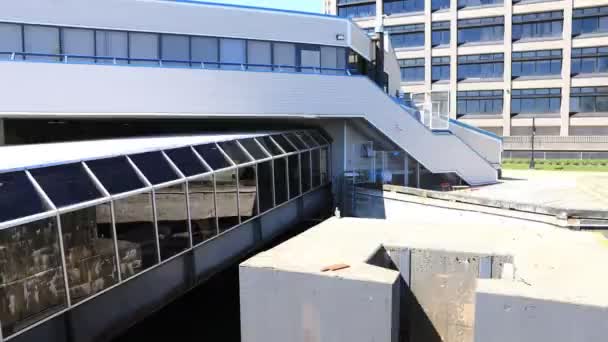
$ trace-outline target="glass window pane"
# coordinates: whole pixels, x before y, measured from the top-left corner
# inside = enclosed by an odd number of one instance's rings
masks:
[[[329,182],[329,165],[330,161],[329,156],[329,149],[327,148],[322,148],[320,151],[321,158],[320,163],[321,181],[321,185],[323,185]]]
[[[191,37],[191,46],[192,62],[204,62],[206,68],[219,68],[219,41],[217,38],[199,37]]]
[[[312,187],[315,188],[321,185],[321,166],[320,168],[321,160],[320,151],[321,150],[318,149],[311,151],[312,161]]]
[[[337,69],[337,48],[335,47],[321,46],[321,68]],[[336,70],[322,70],[322,73],[327,74],[336,74]]]
[[[582,112],[595,112],[595,97],[583,96],[585,97],[580,97],[580,108]]]
[[[257,194],[258,190],[257,185],[256,166],[250,166],[238,169],[239,175],[238,179],[239,185],[238,189],[239,193],[239,210],[241,222],[242,222],[258,215],[257,202]]]
[[[320,50],[318,46],[304,45],[298,45],[299,57],[299,66],[303,68],[301,68],[301,72],[308,73],[319,73],[320,71],[319,69],[321,65],[321,57]]]
[[[112,58],[122,58],[122,60],[117,60],[116,63],[121,64],[126,64],[128,56],[128,36],[126,32],[108,31],[102,31],[98,30],[95,32],[96,36],[96,56]],[[113,64],[113,60],[109,59],[103,59],[97,58],[97,63],[104,64]]]
[[[289,180],[290,200],[300,195],[300,170],[299,155],[292,155],[288,157],[289,176]]]
[[[325,145],[329,143],[328,142],[322,135],[319,131],[313,130],[308,132],[316,142],[317,142],[321,145]]]
[[[94,30],[82,29],[62,28],[62,42],[63,54],[69,55],[86,56],[95,56],[95,51]],[[77,58],[71,57],[70,60],[74,61],[93,62],[95,58]]]
[[[596,99],[596,110],[599,112],[608,112],[608,96],[597,96]]]
[[[68,278],[72,303],[76,303],[101,291],[117,283],[118,279],[112,229],[111,209],[109,202],[99,205],[60,215]]]
[[[126,192],[146,187],[135,172],[125,157],[115,157],[117,158],[103,159],[86,162],[87,165],[99,180],[107,191],[112,195]]]
[[[114,201],[114,208],[116,228],[120,261],[120,271],[124,280],[135,275],[159,262],[153,213],[152,196],[151,192],[145,192],[125,198]]]
[[[161,57],[163,60],[163,65],[189,67],[190,65],[190,44],[188,36],[162,34],[161,37]],[[176,61],[174,62],[166,62],[168,61]]]
[[[271,43],[269,42],[249,40],[247,42],[247,61],[249,70],[264,71],[270,71],[271,67],[270,66],[272,62],[271,47]],[[264,66],[254,66],[251,64],[258,64]]]
[[[40,197],[24,172],[13,172],[9,173],[0,174],[0,222],[7,221],[32,215],[47,211],[48,209]]]
[[[184,183],[156,190],[155,195],[157,219],[159,241],[160,245],[161,260],[165,260],[181,252],[189,247],[189,236],[187,210],[186,187]]]
[[[265,137],[256,138],[257,141],[270,153],[274,156],[276,156],[284,154],[284,153],[272,140],[269,136],[263,136]]]
[[[274,204],[273,203],[274,179],[272,171],[272,161],[266,161],[258,164],[258,180],[259,198],[260,214],[268,210],[273,208]]]
[[[155,185],[175,180],[179,178],[161,152],[148,152],[146,153],[138,154],[130,156],[130,158],[151,184]]]
[[[192,176],[202,174],[210,171],[204,165],[198,158],[194,153],[190,147],[184,147],[165,151],[166,154],[182,173],[186,176]]]
[[[309,135],[307,132],[297,132],[299,133],[295,133],[310,147],[308,148],[313,148],[319,146]]]
[[[30,171],[36,180],[57,208],[101,198],[103,196],[96,187],[80,163],[72,164],[36,169]]]
[[[287,133],[285,135],[289,141],[293,143],[300,151],[305,150],[309,149],[308,148],[300,138],[294,133]]]
[[[218,148],[216,144],[207,144],[203,145],[199,145],[194,148],[210,167],[214,170],[225,168],[232,166],[233,165],[229,162]]]
[[[24,30],[25,52],[31,53],[55,55],[60,54],[59,35],[59,29],[55,27],[28,25],[24,25]],[[61,59],[57,57],[41,56],[27,56],[26,60],[54,61],[58,61]]]
[[[189,182],[189,190],[190,210],[193,239],[193,244],[196,245],[209,239],[217,235],[218,233],[215,209],[215,195],[213,179],[213,175],[208,175],[201,178]]]
[[[250,139],[245,139],[239,140],[239,141],[244,148],[257,160],[264,159],[268,157],[269,157],[260,147],[253,138],[248,138]]]
[[[274,64],[276,65],[275,70],[286,71],[295,71],[296,59],[296,49],[295,44],[287,43],[273,43]]]
[[[49,218],[0,231],[0,245],[3,249],[0,265],[0,298],[4,299],[0,312],[2,316],[2,330],[4,337],[12,334],[33,322],[48,316],[66,307],[66,294],[58,238],[56,218]]]
[[[239,217],[237,205],[237,170],[231,170],[220,172],[215,174],[216,184],[216,197],[219,232],[221,233],[239,224]]]
[[[280,135],[273,135],[272,137],[279,145],[284,151],[288,153],[296,151],[295,147],[289,142],[286,140],[284,136],[279,134]]]
[[[246,49],[245,40],[236,39],[232,39],[220,38],[220,63],[228,63],[220,65],[222,69],[237,70],[241,70],[241,65],[247,63],[246,56]]]
[[[158,65],[159,53],[159,35],[151,33],[139,33],[129,32],[129,44],[130,64],[141,65]],[[143,61],[136,59],[144,59]],[[151,61],[145,61],[146,60],[153,60]]]
[[[238,145],[236,141],[226,141],[218,143],[227,155],[231,158],[233,162],[238,165],[243,163],[250,162],[251,160],[242,149]]]
[[[23,52],[22,39],[22,31],[20,25],[14,24],[0,23],[0,52],[7,52],[7,54],[0,54],[0,58],[5,59],[11,58],[9,53],[14,52]],[[16,59],[22,59],[22,56],[15,56]]]
[[[274,160],[275,197],[276,205],[280,205],[288,200],[287,175],[287,165],[286,158],[280,158]]]
[[[310,190],[312,181],[311,166],[310,152],[303,152],[300,159],[301,165],[302,190],[303,194],[304,193]]]

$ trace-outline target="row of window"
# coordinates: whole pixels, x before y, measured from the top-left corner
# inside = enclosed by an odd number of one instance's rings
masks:
[[[55,310],[65,308],[68,298],[75,304],[178,254],[298,196],[329,182],[329,143],[316,131],[263,136],[91,161],[0,174],[0,222],[38,214],[48,218],[32,217],[29,223],[20,222],[11,227],[0,230],[0,241],[6,261],[15,265],[5,265],[2,277],[3,284],[14,283],[21,287],[25,278],[45,272],[49,279],[64,279],[61,259],[66,261],[68,289],[62,288],[64,281],[57,281],[58,289],[45,294],[44,305],[20,306],[17,315],[3,315],[2,333],[5,337]],[[46,194],[54,206],[60,208],[59,215],[42,199]],[[84,202],[91,203],[84,208],[70,206]],[[60,221],[62,235],[57,234]],[[44,195],[35,190],[38,185]],[[112,197],[103,196],[107,191]],[[82,271],[90,276],[81,276]]]
[[[536,51],[512,52],[512,69],[511,78],[526,77],[561,76],[562,70],[562,50],[540,50]],[[458,57],[458,67],[457,74],[459,80],[470,79],[502,79],[504,72],[504,54],[496,54],[466,55]],[[597,47],[593,48],[572,49],[571,71],[572,75],[602,73],[608,73],[608,47]],[[449,74],[450,57],[432,57],[432,81],[449,79]],[[402,78],[405,82],[414,81],[423,81],[419,77],[424,74],[424,70],[417,70],[414,74],[412,70],[402,73]],[[401,68],[413,68],[408,62],[410,60],[400,60]],[[424,69],[424,59],[413,59],[419,61],[416,67]]]
[[[560,112],[562,97],[561,88],[545,88],[541,89],[516,89],[512,90],[511,102],[511,114],[515,115],[520,113],[531,114],[556,114]],[[459,91],[457,94],[457,115],[459,116],[475,114],[480,115],[500,115],[503,111],[503,92],[500,90],[489,90],[487,91]],[[570,113],[597,113],[608,114],[608,87],[572,87],[570,97]]]
[[[326,73],[338,72],[330,69],[346,69],[347,61],[347,50],[342,47],[326,46],[225,38],[149,33],[113,31],[47,26],[0,23],[0,58],[14,58],[18,60],[53,61],[62,61],[61,55],[69,55],[71,60],[91,63],[112,64],[156,65],[161,61],[164,66],[187,67],[198,67],[230,69],[243,69],[267,71],[273,70],[282,71],[319,72],[321,68],[327,68]]]

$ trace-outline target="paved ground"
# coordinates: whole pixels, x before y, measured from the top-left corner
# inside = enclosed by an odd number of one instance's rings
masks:
[[[503,170],[503,179],[500,184],[458,191],[476,197],[503,200],[549,206],[557,208],[570,209],[601,210],[608,210],[608,173],[543,171],[529,170]]]

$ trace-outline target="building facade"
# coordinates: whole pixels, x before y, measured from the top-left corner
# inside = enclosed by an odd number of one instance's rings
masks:
[[[606,150],[605,139],[597,136],[608,136],[608,0],[539,1],[535,0],[508,1],[498,0],[382,0],[374,1],[328,0],[325,7],[328,13],[350,18],[366,30],[374,31],[376,13],[382,12],[384,28],[389,35],[401,67],[402,75],[402,91],[410,94],[449,91],[451,116],[506,137],[531,135],[533,117],[538,135],[550,136],[562,145],[558,150],[573,150],[576,141],[582,141],[593,135],[599,143],[594,150]]]

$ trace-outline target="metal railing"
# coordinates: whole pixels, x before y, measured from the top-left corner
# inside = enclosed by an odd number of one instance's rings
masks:
[[[359,75],[357,70],[346,68],[335,68],[277,64],[216,62],[189,60],[153,59],[145,58],[117,57],[61,54],[55,54],[20,52],[10,52],[2,51],[0,56],[7,56],[7,61],[21,62],[21,61],[72,64],[108,65],[127,66],[139,66],[196,69],[217,69],[251,71],[259,71],[291,73],[305,73],[329,75],[337,75],[346,76]]]

